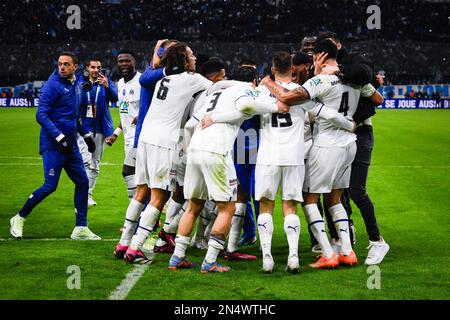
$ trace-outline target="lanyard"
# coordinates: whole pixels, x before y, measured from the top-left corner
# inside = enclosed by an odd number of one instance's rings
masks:
[[[100,89],[100,85],[97,85],[95,96],[94,103],[91,103],[90,91],[87,92],[87,94],[88,102],[93,105],[97,105],[98,98]]]

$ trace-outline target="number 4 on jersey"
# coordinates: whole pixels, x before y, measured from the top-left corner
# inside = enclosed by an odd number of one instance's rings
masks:
[[[347,111],[348,113],[349,107],[348,102],[349,94],[348,92],[344,92],[342,95],[340,106],[338,112],[340,113],[344,113],[344,116],[347,116]]]

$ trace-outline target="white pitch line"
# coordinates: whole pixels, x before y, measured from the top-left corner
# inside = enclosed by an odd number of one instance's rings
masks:
[[[89,241],[87,240],[74,240],[70,238],[38,238],[22,239],[18,240],[13,238],[0,238],[0,242],[15,241],[19,242],[24,241],[28,242],[31,241],[53,241],[57,242],[62,241]],[[102,239],[100,240],[93,240],[91,241],[110,242],[116,242],[120,240],[121,239]]]
[[[146,264],[144,265],[135,265],[132,271],[130,271],[122,282],[111,294],[108,299],[111,300],[125,300],[125,299],[134,286],[144,274],[150,264]]]

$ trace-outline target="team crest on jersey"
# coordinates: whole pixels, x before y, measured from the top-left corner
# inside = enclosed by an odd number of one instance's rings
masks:
[[[134,95],[134,91],[132,88],[129,92],[130,95]]]
[[[124,88],[123,90],[123,94],[125,97],[126,93],[126,90]]]
[[[317,78],[313,78],[311,79],[313,83],[317,86],[322,83],[321,80],[322,79]]]

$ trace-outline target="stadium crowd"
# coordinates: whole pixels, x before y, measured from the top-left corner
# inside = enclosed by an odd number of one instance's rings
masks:
[[[174,38],[191,42],[198,51],[221,52],[228,66],[232,65],[236,56],[252,54],[260,70],[267,69],[270,63],[266,58],[280,47],[298,49],[300,40],[303,36],[320,30],[331,29],[341,34],[348,48],[357,51],[365,51],[375,64],[387,72],[387,80],[395,84],[418,83],[440,83],[449,81],[449,66],[446,54],[449,50],[448,18],[449,4],[430,2],[422,0],[387,2],[362,0],[314,2],[259,0],[255,1],[242,0],[172,1],[145,1],[141,0],[125,1],[76,1],[81,10],[81,30],[68,30],[66,24],[69,14],[65,12],[69,4],[65,1],[44,1],[28,0],[20,7],[13,1],[3,1],[0,5],[0,38],[4,49],[0,54],[1,61],[11,61],[1,69],[1,85],[12,85],[34,80],[42,80],[57,63],[49,56],[57,49],[67,49],[73,51],[82,58],[99,53],[106,58],[105,65],[111,68],[118,48],[126,46],[142,54],[137,57],[139,70],[144,70],[150,49],[158,37]],[[378,3],[382,14],[382,25],[380,30],[369,30],[366,26],[367,6]],[[33,64],[21,64],[20,61],[33,61]],[[405,61],[413,68],[403,68]]]

